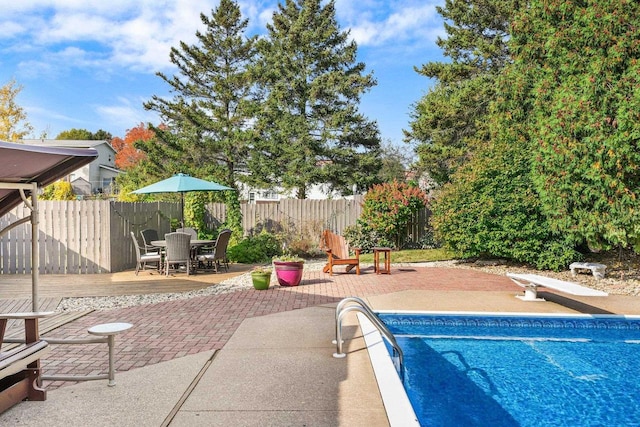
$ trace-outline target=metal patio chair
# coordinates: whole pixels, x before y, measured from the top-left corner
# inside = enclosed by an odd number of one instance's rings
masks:
[[[141,269],[145,269],[148,263],[156,264],[156,269],[160,271],[161,260],[161,256],[160,252],[151,252],[142,254],[141,249],[137,240],[134,233],[130,232],[134,245],[136,256],[136,270],[135,274],[137,275]]]
[[[213,269],[217,273],[221,264],[225,266],[225,271],[228,271],[227,247],[229,242],[232,231],[229,229],[224,229],[219,234],[213,247],[209,248],[210,252],[199,254],[197,258],[199,262],[203,263],[206,268]]]
[[[145,229],[140,232],[142,237],[144,245],[144,253],[151,253],[155,252],[159,254],[161,249],[155,246],[151,245],[151,241],[155,241],[160,240],[158,234],[157,230],[153,229]]]

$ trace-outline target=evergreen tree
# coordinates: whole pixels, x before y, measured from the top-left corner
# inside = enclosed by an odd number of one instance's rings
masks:
[[[495,97],[495,79],[510,60],[508,44],[509,25],[515,12],[521,7],[523,0],[447,0],[444,7],[436,7],[445,20],[446,38],[439,38],[437,43],[451,60],[447,62],[432,61],[415,70],[426,77],[436,79],[436,84],[422,99],[415,104],[409,131],[405,131],[406,142],[416,143],[420,168],[426,171],[438,185],[449,181],[453,172],[470,158],[470,154],[474,151],[473,141],[486,140],[489,134],[484,126],[490,103]]]
[[[636,29],[640,27],[640,4],[631,0],[589,0],[582,2],[567,2],[560,0],[533,0],[514,18],[510,46],[514,58],[497,80],[495,101],[487,120],[491,138],[481,144],[473,158],[453,175],[452,183],[444,186],[433,207],[433,224],[447,244],[467,257],[487,255],[504,257],[533,263],[542,268],[566,269],[568,264],[581,256],[574,249],[587,242],[591,248],[604,249],[632,245],[638,251],[640,240],[640,221],[638,205],[640,182],[640,64],[640,49]]]
[[[173,100],[155,96],[144,107],[159,113],[165,126],[151,128],[158,138],[146,142],[140,141],[135,146],[146,152],[147,157],[142,166],[153,175],[166,177],[168,173],[184,172],[203,179],[212,179],[232,188],[237,188],[237,168],[244,163],[248,155],[248,145],[253,137],[251,122],[253,116],[253,94],[254,82],[248,69],[255,57],[255,37],[247,38],[244,34],[249,21],[242,18],[238,4],[232,0],[221,0],[217,8],[213,10],[210,18],[203,14],[199,15],[206,28],[205,32],[196,32],[198,44],[190,46],[181,41],[180,48],[171,48],[170,61],[178,67],[178,75],[170,77],[162,73],[157,75],[170,85],[174,95]],[[229,209],[239,208],[239,204],[233,202]],[[235,235],[242,235],[242,229],[235,229]],[[233,197],[240,197],[236,190]]]
[[[248,156],[247,146],[253,135],[250,124],[253,115],[252,106],[252,92],[254,85],[248,67],[255,55],[255,38],[247,38],[243,35],[249,21],[242,19],[239,5],[232,0],[221,0],[219,5],[212,13],[211,17],[201,14],[202,23],[207,27],[205,32],[195,32],[199,43],[191,46],[181,41],[180,48],[171,48],[170,61],[178,67],[178,74],[170,77],[158,72],[159,77],[169,84],[174,95],[173,100],[155,96],[144,107],[159,113],[165,126],[151,128],[157,134],[157,139],[146,143],[140,142],[137,146],[147,153],[149,172],[165,177],[168,173],[185,172],[201,178],[214,179],[234,189],[237,185],[236,169]]]
[[[310,185],[328,183],[330,188],[349,195],[355,183],[361,190],[368,188],[375,180],[380,145],[377,124],[366,119],[357,109],[361,95],[376,84],[371,74],[364,74],[365,64],[356,61],[357,45],[347,40],[349,33],[340,30],[335,17],[334,0],[322,6],[320,0],[286,0],[273,15],[273,22],[267,25],[268,37],[259,44],[260,57],[255,68],[265,95],[257,125],[260,136],[249,159],[249,168],[255,183],[281,186],[286,189],[296,189],[298,198],[305,198]]]
[[[592,248],[605,249],[614,246],[626,247],[631,244],[640,249],[640,65],[640,44],[637,37],[640,24],[640,3],[634,0],[587,0],[580,2],[547,1],[535,0],[514,27],[513,51],[517,53],[513,74],[528,77],[521,90],[531,98],[532,107],[527,119],[530,139],[536,143],[534,166],[536,187],[553,230],[565,234],[576,244],[587,242]]]
[[[509,79],[509,74],[498,80],[499,102],[488,117],[491,140],[476,144],[477,148],[475,155],[452,175],[451,181],[440,188],[435,199],[431,204],[432,216],[430,221],[434,228],[438,239],[462,258],[490,257],[503,258],[532,264],[541,269],[562,270],[581,257],[563,235],[551,231],[533,182],[531,173],[533,145],[526,135],[527,97],[521,97],[511,88],[514,81]]]

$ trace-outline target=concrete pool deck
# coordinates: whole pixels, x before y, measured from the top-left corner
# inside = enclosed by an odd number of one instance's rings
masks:
[[[523,290],[505,277],[470,270],[414,267],[409,269],[394,268],[389,276],[364,271],[362,276],[339,274],[330,277],[318,272],[305,273],[303,284],[295,289],[273,286],[267,291],[244,291],[231,294],[92,313],[62,328],[70,334],[92,324],[118,320],[132,322],[136,327],[118,339],[117,387],[106,387],[106,381],[80,383],[51,390],[46,402],[23,402],[0,416],[0,425],[25,426],[162,426],[281,426],[285,425],[332,426],[387,426],[388,422],[370,362],[354,315],[348,315],[345,324],[347,358],[334,360],[334,306],[345,296],[361,296],[376,310],[388,309],[446,311],[640,314],[640,298],[612,295],[608,297],[576,297],[540,291],[546,302],[527,302],[514,298]],[[42,364],[48,372],[74,356],[75,363],[97,369],[91,364],[105,362],[92,352],[76,351],[73,356],[61,350],[52,361]]]

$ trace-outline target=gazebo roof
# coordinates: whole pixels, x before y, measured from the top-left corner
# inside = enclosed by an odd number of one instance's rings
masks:
[[[22,202],[18,188],[7,188],[14,184],[22,184],[37,183],[39,187],[47,185],[89,163],[99,155],[95,149],[76,149],[35,146],[0,141],[0,217]]]

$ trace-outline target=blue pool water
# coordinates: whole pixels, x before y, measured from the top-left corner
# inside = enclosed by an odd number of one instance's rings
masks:
[[[380,317],[395,336],[404,353],[405,361],[405,389],[422,426],[640,426],[640,319],[609,316],[589,317],[565,316],[545,317],[489,315],[439,315],[389,314],[380,313]]]

